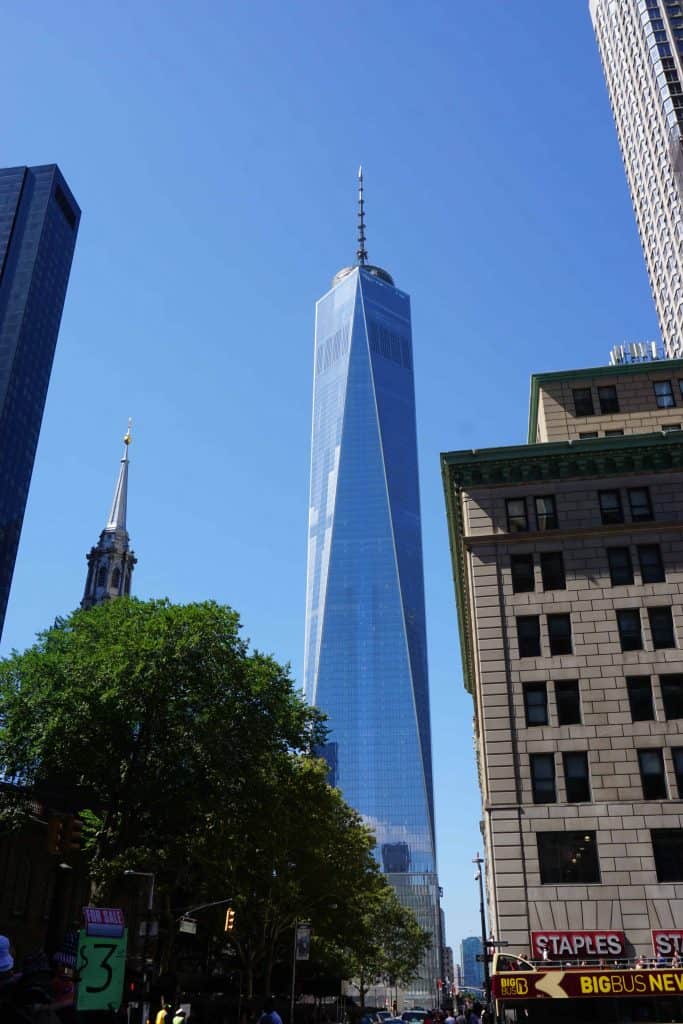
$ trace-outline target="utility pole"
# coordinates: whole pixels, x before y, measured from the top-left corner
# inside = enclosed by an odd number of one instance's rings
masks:
[[[491,998],[491,986],[488,957],[489,953],[489,947],[486,935],[486,926],[484,896],[483,876],[484,860],[477,851],[476,857],[471,862],[477,865],[477,873],[474,880],[479,882],[480,908],[481,932],[482,951],[484,968],[484,980],[485,998],[487,1009],[487,1013],[490,1012]]]

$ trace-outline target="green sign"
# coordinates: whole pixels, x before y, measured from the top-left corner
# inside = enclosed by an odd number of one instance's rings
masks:
[[[79,980],[76,1006],[79,1011],[107,1009],[117,1010],[120,1006],[124,981],[126,954],[126,931],[121,938],[88,936],[84,930],[80,930],[78,942],[77,973]]]

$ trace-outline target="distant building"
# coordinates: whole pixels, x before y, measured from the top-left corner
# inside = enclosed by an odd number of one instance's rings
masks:
[[[482,953],[482,942],[480,937],[472,936],[462,940],[461,945],[462,980],[462,987],[466,989],[469,987],[476,988],[483,988],[483,962],[477,961],[476,957]]]
[[[676,0],[590,0],[590,11],[597,39],[626,174],[665,348],[669,358],[683,355],[683,211],[682,198],[683,150],[681,142],[683,130],[683,10]]]
[[[450,946],[442,946],[442,965],[444,986],[454,983],[454,966],[453,951]]]
[[[0,635],[3,627],[53,360],[80,218],[80,210],[56,165],[0,169]]]
[[[462,968],[459,963],[454,963],[454,975],[452,983],[454,990],[456,993],[463,988],[463,980]]]

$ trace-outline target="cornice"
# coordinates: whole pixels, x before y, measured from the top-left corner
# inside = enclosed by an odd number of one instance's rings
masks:
[[[601,438],[446,453],[442,454],[442,464],[452,486],[468,488],[478,486],[516,485],[523,483],[559,481],[570,479],[622,475],[683,469],[683,431],[663,433],[627,435],[613,438]]]

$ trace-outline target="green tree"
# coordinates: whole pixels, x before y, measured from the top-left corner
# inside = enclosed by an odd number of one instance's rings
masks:
[[[322,937],[316,944],[318,954],[322,960],[357,987],[362,1009],[369,988],[379,982],[406,985],[416,978],[425,955],[432,945],[431,935],[420,926],[412,912],[400,903],[395,892],[383,876],[378,873],[373,883],[357,895],[352,908],[352,918],[342,934],[331,940]]]
[[[227,816],[239,817],[249,796],[248,781],[273,760],[291,752],[309,753],[325,734],[321,716],[296,694],[289,671],[267,655],[250,651],[241,636],[239,618],[232,609],[209,602],[179,606],[165,600],[141,601],[121,598],[86,611],[77,611],[40,635],[35,646],[0,663],[0,771],[32,788],[56,779],[61,787],[87,794],[90,869],[97,897],[103,900],[127,867],[155,871],[161,895],[178,890],[196,891],[202,873],[201,854],[211,846],[211,838]]]
[[[240,819],[225,819],[222,839],[216,850],[230,850],[228,857],[215,863],[207,882],[214,891],[220,889],[235,894],[235,929],[230,938],[242,963],[248,996],[259,979],[263,991],[270,992],[273,967],[279,961],[291,962],[294,929],[297,921],[310,921],[316,935],[338,936],[350,920],[349,905],[376,882],[379,872],[373,853],[374,838],[359,816],[326,781],[327,767],[321,760],[290,753],[274,759],[251,780],[249,805]]]
[[[420,962],[425,937],[411,916],[400,907],[374,861],[374,836],[326,780],[327,767],[314,753],[325,736],[323,717],[296,693],[289,671],[270,657],[247,648],[236,612],[211,602],[179,606],[163,601],[121,599],[71,615],[40,635],[34,647],[0,662],[0,773],[22,781],[26,793],[50,787],[70,794],[83,819],[94,900],[107,902],[120,886],[125,869],[154,872],[166,941],[159,958],[163,969],[171,964],[178,908],[230,898],[237,917],[231,939],[245,974],[249,995],[257,982],[268,992],[275,963],[290,958],[296,921],[310,920],[319,944],[344,976],[365,979],[386,975],[407,981]],[[10,828],[20,820],[18,789],[0,790],[0,816]]]

